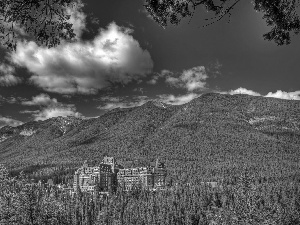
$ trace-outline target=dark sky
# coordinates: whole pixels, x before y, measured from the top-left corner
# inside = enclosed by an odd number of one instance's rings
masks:
[[[278,46],[274,43],[263,40],[262,35],[270,29],[262,18],[262,14],[255,12],[250,1],[241,2],[233,11],[231,17],[204,28],[205,19],[212,16],[199,8],[191,21],[185,20],[178,26],[169,26],[165,30],[149,18],[145,12],[142,0],[103,0],[99,1],[83,0],[84,5],[71,11],[78,42],[70,44],[64,43],[58,47],[50,49],[37,46],[34,42],[19,42],[16,53],[0,48],[0,127],[6,125],[15,125],[32,120],[42,120],[56,116],[97,117],[107,110],[117,107],[128,107],[140,105],[151,99],[171,104],[183,104],[207,92],[215,92],[235,94],[243,93],[252,95],[300,100],[300,36],[292,36],[292,44],[285,46]]]

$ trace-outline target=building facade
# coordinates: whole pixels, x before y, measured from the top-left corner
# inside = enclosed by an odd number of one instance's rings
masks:
[[[120,169],[118,173],[117,174],[118,185],[124,190],[129,191],[133,189],[135,187],[151,190],[164,189],[166,186],[166,179],[167,171],[163,163],[158,163],[158,161],[157,160],[155,167],[144,167],[130,168]]]
[[[118,168],[113,157],[104,157],[103,161],[101,162],[99,166],[92,167],[88,166],[87,162],[85,161],[82,167],[81,167],[75,172],[74,179],[73,187],[75,191],[79,188],[82,192],[94,192],[96,189],[101,192],[111,192],[116,190],[117,186],[117,176]]]
[[[118,186],[124,190],[129,191],[135,187],[139,187],[150,190],[164,189],[166,185],[166,179],[167,171],[163,163],[160,163],[157,161],[155,166],[142,167],[132,168],[123,168],[119,165],[118,165],[113,157],[104,157],[103,161],[101,162],[99,166],[92,167],[88,166],[87,162],[85,161],[82,167],[81,167],[75,172],[74,179],[73,188],[75,192],[79,189],[84,192],[95,192],[96,190],[100,192],[115,192]]]
[[[156,165],[153,169],[153,175],[154,189],[164,189],[166,186],[166,179],[167,171],[165,167],[164,163],[158,163],[158,160],[156,164]]]

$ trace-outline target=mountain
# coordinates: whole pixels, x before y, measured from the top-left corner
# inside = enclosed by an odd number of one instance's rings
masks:
[[[77,166],[87,159],[92,162],[99,162],[105,153],[115,157],[120,164],[127,166],[149,163],[157,158],[165,162],[172,176],[183,176],[191,178],[199,176],[217,176],[225,173],[234,173],[243,168],[248,168],[260,174],[268,174],[268,176],[287,176],[297,173],[300,163],[300,101],[285,100],[244,95],[225,95],[214,93],[207,93],[186,104],[178,106],[169,105],[155,101],[148,102],[141,106],[124,109],[114,109],[99,117],[85,120],[71,117],[65,118],[61,117],[49,119],[44,121],[29,122],[17,127],[3,127],[0,131],[0,163],[5,163],[10,169],[25,168],[32,165],[59,165],[70,164]]]

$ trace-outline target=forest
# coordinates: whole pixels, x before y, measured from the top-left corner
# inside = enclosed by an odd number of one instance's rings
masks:
[[[218,186],[214,188],[204,183],[197,182],[189,183],[178,183],[174,185],[169,185],[166,191],[149,191],[137,188],[130,192],[126,192],[120,189],[108,196],[100,196],[97,191],[93,194],[83,193],[79,190],[73,195],[63,191],[56,186],[47,186],[30,183],[23,172],[14,177],[10,176],[5,167],[1,165],[0,174],[0,225],[15,224],[47,225],[52,224],[76,225],[111,224],[140,224],[189,224],[193,225],[228,224],[300,224],[300,190],[299,186],[300,176],[295,175],[286,179],[273,179],[259,176],[248,169],[241,171],[238,176],[228,175],[218,181]]]

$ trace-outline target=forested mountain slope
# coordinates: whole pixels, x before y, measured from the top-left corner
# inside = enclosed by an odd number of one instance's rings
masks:
[[[225,95],[213,93],[208,93],[182,106],[173,106],[153,101],[138,107],[126,109],[115,109],[97,118],[85,120],[74,118],[54,118],[44,121],[30,122],[16,128],[4,127],[0,130],[0,163],[4,163],[10,168],[25,168],[30,165],[43,164],[71,164],[78,165],[85,159],[95,162],[99,162],[104,154],[115,156],[120,164],[127,166],[149,163],[158,157],[165,162],[172,176],[183,175],[186,179],[205,174],[215,176],[226,173],[233,173],[243,167],[251,168],[259,173],[267,173],[271,176],[278,175],[282,176],[296,174],[300,160],[300,102],[285,100],[244,95]]]

